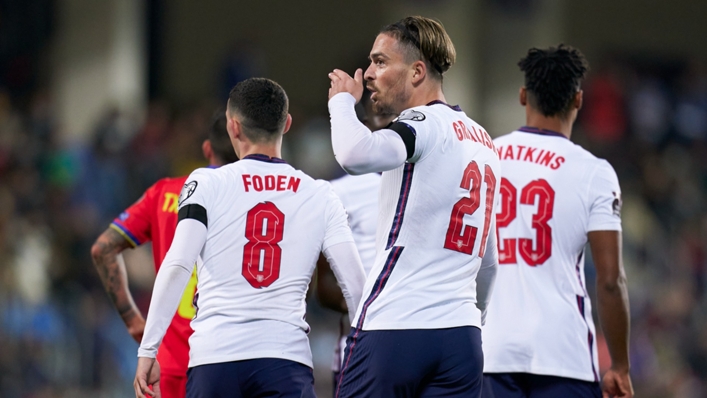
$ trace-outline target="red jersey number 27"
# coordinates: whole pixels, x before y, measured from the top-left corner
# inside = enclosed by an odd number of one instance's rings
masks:
[[[469,190],[470,195],[461,199],[454,204],[443,248],[467,254],[472,254],[479,228],[464,224],[463,219],[465,215],[470,215],[476,212],[481,204],[480,196],[482,181],[482,175],[477,162],[473,161],[466,166],[460,186],[463,190]],[[491,213],[493,209],[496,179],[490,166],[485,164],[483,177],[483,181],[486,185],[485,206],[484,205],[485,215],[482,236],[479,251],[479,257],[484,257],[490,225]]]
[[[262,288],[270,286],[273,282],[279,278],[280,272],[282,250],[279,244],[283,238],[285,215],[271,202],[264,202],[258,204],[248,211],[246,223],[245,236],[248,240],[244,248],[242,270],[242,274],[249,283],[255,288]]]

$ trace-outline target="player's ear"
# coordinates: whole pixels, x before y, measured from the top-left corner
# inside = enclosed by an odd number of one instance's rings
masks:
[[[521,87],[519,91],[519,99],[520,103],[522,106],[526,106],[527,102],[527,92],[526,87]]]
[[[575,95],[574,98],[574,102],[573,104],[574,108],[578,110],[581,109],[583,102],[583,90],[579,90]]]
[[[214,155],[210,140],[206,139],[202,144],[202,151],[204,158],[210,161]]]
[[[426,66],[423,61],[417,60],[411,65],[412,71],[412,85],[416,85],[422,81],[426,75]]]
[[[241,134],[242,128],[242,127],[239,121],[234,117],[232,117],[228,119],[228,125],[227,123],[229,134],[233,140],[238,140]]]
[[[283,132],[283,135],[288,132],[291,126],[292,120],[292,116],[288,113],[285,125]]]

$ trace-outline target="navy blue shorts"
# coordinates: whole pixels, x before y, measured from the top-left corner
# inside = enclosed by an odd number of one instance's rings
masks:
[[[303,364],[289,360],[273,358],[256,359],[203,365],[190,368],[187,373],[187,398],[213,398],[270,397],[315,398],[313,373],[312,369]]]
[[[482,385],[483,356],[481,346],[481,331],[475,327],[458,327],[446,329],[385,330],[363,331],[352,328],[351,334],[347,337],[347,344],[338,387],[334,398],[361,397],[373,398],[414,397],[480,397]]]
[[[522,373],[489,373],[484,375],[484,387],[483,398],[563,398],[567,397],[588,398],[601,398],[602,394],[599,382],[590,382],[570,378]]]

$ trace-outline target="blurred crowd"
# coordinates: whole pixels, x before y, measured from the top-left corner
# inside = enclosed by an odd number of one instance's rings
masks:
[[[90,258],[90,246],[98,235],[151,184],[161,177],[183,175],[204,164],[200,147],[217,102],[207,102],[180,107],[153,100],[143,115],[128,115],[115,110],[107,111],[96,123],[85,142],[62,140],[54,117],[51,96],[38,89],[26,101],[17,101],[9,91],[0,90],[0,253],[0,388],[1,397],[131,396],[137,344],[132,341],[103,290]],[[624,257],[629,284],[632,322],[631,348],[632,376],[638,397],[701,397],[707,395],[707,252],[707,91],[707,72],[696,63],[653,60],[612,59],[595,68],[585,86],[584,104],[572,139],[615,166],[623,189]],[[328,121],[325,112],[317,116],[295,115],[295,130],[286,136],[284,157],[293,165],[319,178],[332,178],[341,173],[333,161],[328,140]],[[319,375],[327,375],[338,319],[313,305],[308,319],[313,325],[312,344]],[[153,274],[150,255],[135,253],[128,259],[133,290],[139,308],[147,309]],[[609,367],[608,354],[600,336],[599,345],[602,368]],[[588,259],[587,272],[591,281],[593,269]]]
[[[707,252],[707,90],[707,70],[697,62],[675,62],[650,58],[629,59],[615,58],[594,70],[584,88],[584,104],[573,139],[596,155],[607,159],[616,169],[622,189],[624,254],[631,304],[631,353],[632,375],[637,395],[643,397],[707,397]],[[608,352],[604,353],[603,367],[609,367]]]

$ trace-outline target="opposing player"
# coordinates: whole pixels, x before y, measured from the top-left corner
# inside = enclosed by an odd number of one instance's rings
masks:
[[[628,341],[629,331],[629,310],[625,276],[621,259],[621,193],[617,177],[609,163],[596,157],[570,141],[572,127],[582,103],[581,82],[589,66],[582,54],[572,47],[561,45],[545,49],[532,48],[518,64],[525,75],[525,86],[520,89],[520,102],[526,109],[526,126],[495,140],[502,162],[501,198],[497,220],[499,248],[499,270],[486,324],[483,330],[487,396],[501,398],[600,397],[603,389],[604,396],[632,397],[633,392],[629,375]],[[612,367],[604,376],[600,388],[594,327],[590,302],[584,278],[584,248],[589,240],[597,273],[598,313],[612,359]]]
[[[138,354],[138,367],[134,384],[136,396],[153,395],[160,396],[159,367],[155,354],[169,322],[169,318],[179,304],[180,293],[188,283],[192,265],[201,252],[203,263],[197,264],[198,286],[197,313],[191,323],[194,332],[189,341],[191,347],[187,387],[188,397],[245,396],[314,397],[312,359],[307,337],[309,328],[305,320],[305,294],[319,254],[323,250],[339,281],[349,309],[356,310],[365,278],[343,207],[327,182],[312,179],[280,159],[282,136],[291,126],[287,96],[280,86],[268,79],[252,78],[237,84],[231,92],[226,115],[229,134],[240,161],[217,169],[198,169],[190,175],[179,198],[179,218],[173,243],[158,273],[143,339]],[[154,393],[147,388],[151,383]]]
[[[381,176],[378,172],[355,176],[347,174],[332,181],[332,187],[347,211],[349,223],[366,275],[374,265],[377,220],[378,216],[378,200]],[[326,307],[343,313],[340,322],[340,334],[332,364],[334,394],[337,387],[339,373],[341,369],[346,341],[346,337],[350,329],[351,322],[340,290],[326,260],[320,257],[317,266],[317,296],[320,303]],[[372,130],[377,130],[389,125],[397,115],[389,114],[377,114],[373,112],[370,93],[366,90],[356,108],[357,116],[362,123]]]
[[[468,117],[459,107],[446,104],[442,88],[442,77],[455,61],[454,46],[440,23],[423,17],[409,17],[384,28],[377,37],[370,54],[370,65],[364,75],[360,69],[351,77],[338,69],[330,74],[329,108],[331,116],[333,150],[338,162],[351,174],[382,172],[375,264],[368,277],[347,345],[336,397],[466,397],[479,395],[482,383],[481,326],[495,273],[497,260],[495,230],[494,202],[498,191],[499,161],[491,139],[483,128]],[[379,113],[396,113],[400,116],[390,127],[372,132],[356,119],[354,104],[361,98],[363,77],[371,93],[374,110]]]
[[[143,335],[145,320],[134,302],[128,287],[127,275],[121,252],[128,248],[136,247],[151,241],[155,267],[157,272],[172,241],[177,221],[177,199],[187,176],[161,179],[148,189],[140,199],[113,221],[109,228],[98,237],[91,250],[92,257],[105,289],[119,313],[132,337],[140,344]],[[192,303],[196,286],[196,274],[192,274],[187,287],[183,292],[178,310],[174,313],[163,342],[158,351],[158,357],[162,366],[161,370],[162,390],[166,397],[185,397],[186,377],[189,350],[188,339],[192,332],[189,323],[195,312]],[[211,167],[217,167],[238,160],[228,137],[225,116],[220,112],[213,119],[207,138],[202,145],[202,150]]]

